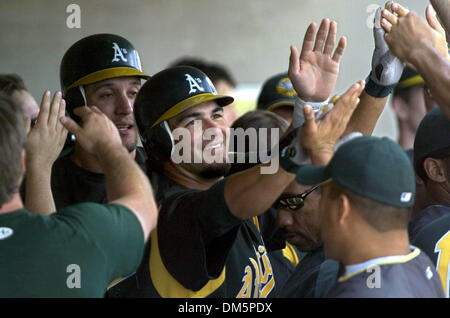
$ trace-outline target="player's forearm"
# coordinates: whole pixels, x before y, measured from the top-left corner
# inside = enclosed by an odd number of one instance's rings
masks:
[[[36,166],[29,162],[27,162],[27,173],[25,183],[26,181],[26,193],[25,208],[32,212],[44,215],[49,215],[56,211],[55,205],[51,189],[51,168],[45,168]]]
[[[431,3],[437,14],[447,33],[450,33],[450,0],[430,0]]]
[[[98,157],[104,169],[107,196],[109,202],[115,202],[126,206],[132,210],[141,222],[144,229],[145,238],[156,224],[156,205],[153,198],[153,194],[151,186],[147,177],[132,158],[126,149],[121,145],[115,145],[104,145],[100,147]]]
[[[360,97],[360,102],[358,106],[352,115],[345,131],[344,135],[354,132],[360,132],[364,135],[371,136],[378,120],[383,110],[388,99],[388,97],[380,98],[376,98],[363,91]]]
[[[261,164],[254,167],[233,175],[229,177],[225,185],[224,196],[228,207],[232,214],[241,219],[248,219],[261,214],[270,208],[288,184],[295,179],[295,174],[287,172],[280,167],[274,174],[261,174]]]
[[[450,62],[444,58],[428,43],[420,43],[420,49],[414,50],[410,57],[410,62],[416,69],[424,79],[427,86],[431,91],[433,97],[450,119],[450,90],[448,89],[450,86]]]

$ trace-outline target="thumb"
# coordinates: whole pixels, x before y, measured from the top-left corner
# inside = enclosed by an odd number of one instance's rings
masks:
[[[60,118],[60,121],[62,124],[68,131],[77,136],[81,133],[81,128],[75,121],[70,118],[66,116],[64,116]]]
[[[315,120],[315,117],[314,112],[312,106],[308,105],[304,105],[303,109],[304,119],[305,117],[305,122],[303,126],[303,129],[310,133],[315,131],[317,128],[317,124]]]

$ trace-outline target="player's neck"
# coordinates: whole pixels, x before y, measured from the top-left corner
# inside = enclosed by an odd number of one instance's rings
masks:
[[[214,179],[206,179],[199,176],[199,175],[192,172],[180,165],[174,164],[171,162],[167,162],[164,166],[164,175],[173,181],[181,185],[186,188],[190,189],[205,190],[209,189],[209,188],[222,178],[222,177]]]
[[[425,207],[436,204],[450,204],[450,184],[448,183],[436,183],[429,180],[426,186],[426,190],[427,194],[426,200]]]
[[[99,161],[97,160],[96,156],[91,154],[87,152],[77,143],[75,145],[75,149],[70,159],[78,166],[88,171],[96,173],[102,174],[104,173],[103,168]],[[134,158],[136,154],[136,149],[129,154]]]
[[[406,255],[411,252],[408,234],[405,228],[404,230],[394,230],[373,235],[364,235],[357,240],[352,242],[349,244],[345,254],[341,261],[344,265],[351,265],[363,263],[376,258],[398,255]]]
[[[22,209],[24,206],[21,198],[19,194],[20,193],[15,193],[10,201],[7,202],[3,204],[0,208],[0,214],[3,214],[11,212],[17,210]]]

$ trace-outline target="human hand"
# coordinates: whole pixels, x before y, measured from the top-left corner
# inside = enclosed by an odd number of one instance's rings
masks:
[[[391,52],[384,38],[385,32],[381,25],[382,10],[381,7],[377,9],[374,20],[373,35],[374,37],[375,47],[372,58],[372,69],[370,77],[377,84],[385,87],[397,84],[402,74],[404,68],[404,64]]]
[[[46,91],[43,96],[40,106],[40,111],[34,126],[30,131],[28,135],[25,148],[26,150],[27,166],[31,168],[35,167],[39,169],[43,169],[50,170],[54,162],[58,157],[64,145],[67,135],[67,131],[58,119],[65,115],[65,102],[62,98],[61,92],[56,92],[53,97],[52,101],[50,103],[50,91]]]
[[[385,39],[391,50],[396,56],[405,62],[412,64],[412,58],[415,51],[421,49],[421,43],[430,43],[444,58],[449,59],[448,49],[445,31],[439,22],[432,6],[428,5],[426,9],[426,21],[417,14],[408,10],[397,3],[393,3],[391,7],[393,12],[392,13],[387,10],[383,10],[382,15],[381,25],[386,32]],[[393,14],[394,12],[397,16]]]
[[[291,52],[290,57],[288,74],[294,88],[301,99],[305,101],[314,102],[321,102],[326,100],[331,94],[335,86],[339,70],[339,65],[346,46],[346,37],[341,37],[333,54],[335,44],[337,29],[337,23],[334,21],[330,22],[329,19],[323,19],[315,38],[316,28],[316,23],[311,23],[306,31],[301,51],[301,54],[295,46],[290,47]]]
[[[121,139],[117,128],[109,118],[95,106],[74,108],[74,114],[82,118],[81,126],[69,117],[64,117],[60,119],[65,128],[76,136],[77,141],[85,151],[94,155],[101,156],[101,151],[105,149],[105,147],[118,145],[122,145]]]
[[[327,158],[321,162],[321,164],[325,164],[333,156],[335,144],[343,134],[351,117],[359,102],[359,97],[365,86],[365,82],[361,80],[350,87],[337,101],[332,109],[320,120],[316,121],[313,110],[309,105],[306,105],[303,110],[304,111],[305,123],[302,129],[301,136],[301,145],[309,154],[314,165],[318,163],[314,158]]]

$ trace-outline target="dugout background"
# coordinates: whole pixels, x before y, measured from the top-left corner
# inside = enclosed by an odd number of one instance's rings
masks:
[[[289,45],[300,46],[307,27],[314,20],[318,25],[324,16],[338,21],[338,36],[347,36],[347,48],[343,58],[335,93],[343,92],[352,83],[368,75],[373,47],[373,37],[370,25],[376,5],[383,5],[384,1],[374,0],[153,0],[0,0],[0,73],[14,72],[22,76],[31,93],[39,103],[44,89],[59,90],[59,64],[64,53],[71,44],[85,36],[97,33],[115,33],[123,36],[132,42],[139,51],[144,70],[151,75],[166,67],[169,63],[183,55],[197,56],[226,65],[230,70],[239,84],[236,94],[242,113],[254,106],[254,100],[264,80],[270,76],[288,69]],[[389,102],[375,130],[375,135],[397,138],[397,128]],[[68,28],[66,22],[68,15],[66,9],[69,4],[77,4],[81,10],[81,28]],[[423,16],[428,0],[404,0],[400,2]]]

